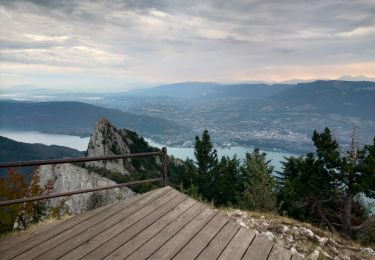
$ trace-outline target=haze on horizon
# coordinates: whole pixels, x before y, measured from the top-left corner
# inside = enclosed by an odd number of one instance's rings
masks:
[[[375,78],[375,2],[371,0],[348,1],[344,0],[324,1],[279,1],[275,0],[231,1],[216,0],[208,1],[85,1],[81,0],[53,1],[44,0],[24,1],[12,1],[0,0],[0,88],[24,84],[57,89],[80,89],[85,90],[124,89],[158,83],[191,81],[230,82],[261,80],[266,81],[283,81],[292,79],[337,78],[344,75],[360,75]]]

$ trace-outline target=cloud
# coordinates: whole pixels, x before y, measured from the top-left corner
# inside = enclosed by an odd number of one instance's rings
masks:
[[[83,72],[94,77],[104,75],[118,75],[125,80],[150,82],[198,80],[217,80],[230,81],[243,80],[248,74],[248,80],[264,80],[256,77],[281,78],[279,74],[272,72],[269,68],[298,68],[303,70],[288,71],[287,77],[298,78],[315,73],[313,68],[330,65],[342,68],[342,74],[350,74],[354,69],[347,64],[367,64],[375,61],[375,3],[371,0],[345,1],[307,1],[287,0],[283,1],[259,0],[249,0],[227,1],[221,0],[199,1],[134,0],[94,1],[82,0],[46,1],[0,1],[0,34],[0,69],[7,74],[28,74],[34,69],[39,72],[42,66],[71,71],[77,77]],[[318,70],[323,78],[330,71]],[[245,73],[260,70],[261,74]],[[4,82],[0,76],[0,85]]]

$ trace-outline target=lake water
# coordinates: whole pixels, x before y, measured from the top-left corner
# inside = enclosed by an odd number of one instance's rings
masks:
[[[226,148],[216,147],[217,152],[219,159],[223,156],[227,156],[232,157],[237,154],[237,159],[244,160],[247,152],[252,152],[255,147],[251,147],[233,146],[235,147]],[[265,150],[261,150],[267,154],[267,159],[272,161],[270,163],[274,166],[276,171],[281,170],[282,165],[280,162],[284,160],[284,157],[297,156],[297,155],[285,152],[279,151]],[[180,159],[184,160],[187,158],[194,159],[194,148],[178,147],[167,147],[168,154],[170,154]],[[152,141],[150,138],[145,140],[152,146],[160,148],[165,146]]]
[[[30,131],[17,131],[0,129],[0,135],[20,142],[31,143],[40,143],[48,145],[58,145],[73,148],[81,151],[85,151],[89,142],[89,138],[81,138],[76,136],[56,134],[52,134]],[[246,152],[251,152],[254,147],[245,147],[237,146],[239,147],[223,148],[217,148],[218,156],[232,156],[236,155],[239,159],[244,160]],[[194,148],[178,147],[168,147],[168,154],[175,156],[177,158],[184,160],[188,158],[194,159]],[[281,170],[281,165],[280,161],[282,161],[284,157],[291,156],[292,154],[280,151],[275,151],[265,150],[268,159],[271,160],[271,164],[275,167],[275,170]],[[146,139],[148,143],[152,146],[160,148],[166,146],[155,142],[150,139]]]
[[[86,151],[89,141],[89,137],[85,138],[81,138],[77,136],[66,135],[56,134],[48,134],[39,132],[29,131],[20,131],[8,130],[0,129],[0,136],[2,136],[19,142],[30,143],[39,143],[47,145],[55,145],[64,146],[76,149],[82,151]]]

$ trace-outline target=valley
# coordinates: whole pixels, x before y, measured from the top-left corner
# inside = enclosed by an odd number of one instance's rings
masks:
[[[48,125],[37,127],[30,122],[17,123],[9,118],[13,117],[18,118],[18,122],[22,121],[22,113],[26,113],[26,108],[18,113],[0,113],[0,121],[3,129],[5,125],[17,130],[34,130],[49,133],[60,133],[87,136],[95,121],[95,116],[104,115],[120,126],[130,128],[159,143],[174,147],[193,147],[194,136],[201,133],[205,129],[209,130],[217,146],[226,147],[243,146],[248,147],[257,146],[263,149],[276,149],[293,153],[302,154],[313,149],[311,135],[314,130],[320,131],[328,126],[342,146],[342,150],[347,150],[353,129],[357,130],[362,144],[371,142],[375,125],[375,117],[371,111],[375,111],[375,83],[370,81],[357,82],[332,80],[293,84],[228,84],[193,82],[171,84],[125,92],[81,93],[62,93],[42,89],[31,91],[22,91],[22,87],[18,88],[16,93],[4,92],[3,97],[19,96],[23,93],[22,98],[33,101],[48,101],[50,106],[58,104],[61,108],[65,105],[70,113],[58,114],[57,118],[38,110],[42,103],[34,103],[35,109],[32,115],[33,120],[41,120]],[[9,101],[0,101],[0,107],[5,105],[10,106]],[[24,102],[19,102],[17,106],[25,107]],[[74,130],[68,127],[74,123]],[[78,103],[63,103],[73,101]],[[90,107],[87,102],[95,106]],[[52,104],[58,101],[62,103]]]

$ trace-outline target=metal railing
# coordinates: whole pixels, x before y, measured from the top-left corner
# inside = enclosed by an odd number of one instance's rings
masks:
[[[0,163],[0,168],[28,167],[33,166],[49,165],[67,163],[89,162],[94,161],[102,161],[124,159],[145,157],[162,156],[162,175],[160,178],[156,178],[129,182],[107,186],[61,193],[57,193],[38,196],[32,197],[22,198],[10,200],[0,201],[0,206],[6,206],[15,204],[20,203],[37,201],[44,200],[52,198],[61,197],[84,193],[111,189],[115,188],[119,188],[127,186],[137,185],[147,183],[158,182],[162,182],[163,186],[166,186],[168,182],[168,156],[166,147],[163,147],[161,151],[155,152],[138,153],[130,154],[108,156],[96,157],[87,157],[77,158],[59,159],[43,160],[10,162]]]

